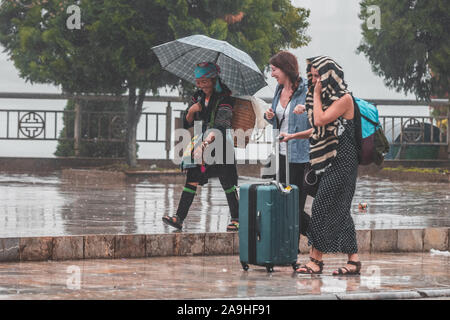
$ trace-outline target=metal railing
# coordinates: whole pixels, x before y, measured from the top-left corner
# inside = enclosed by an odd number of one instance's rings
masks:
[[[0,109],[0,140],[75,140],[75,150],[81,141],[124,141],[126,130],[126,113],[107,111],[101,112],[83,110],[80,103],[76,103],[74,111],[37,110],[31,109],[24,110],[18,109]],[[386,136],[393,146],[422,145],[447,146],[447,150],[450,155],[450,134],[448,128],[450,120],[450,108],[447,100],[439,99],[427,103],[413,100],[365,99],[379,106],[432,106],[447,107],[447,115],[438,117],[426,116],[408,116],[380,115],[380,121]],[[172,147],[172,122],[181,110],[172,107],[171,103],[181,103],[185,102],[182,98],[171,96],[146,96],[144,101],[166,103],[166,112],[142,112],[138,128],[137,142],[165,143],[166,158],[169,158],[169,154]],[[127,101],[128,96],[92,95],[80,95],[29,93],[16,93],[0,92],[0,99],[64,100],[71,99],[78,101],[86,100],[93,101]],[[269,129],[261,132],[255,131],[251,138],[251,143],[270,143],[272,138]],[[263,98],[267,103],[271,103],[272,98]],[[164,135],[160,133],[160,127],[165,127]]]
[[[410,117],[398,116],[380,116],[380,121],[383,127],[385,134],[391,142],[392,145],[447,145],[447,138],[444,129],[443,124],[447,117],[439,116],[441,117],[434,117],[414,116]],[[389,129],[387,129],[389,123]]]
[[[76,111],[32,110],[0,109],[0,121],[5,122],[5,126],[0,130],[0,140],[74,140],[74,130],[62,130],[74,125]],[[86,141],[100,141],[121,142],[125,141],[126,120],[126,113],[122,112],[100,111],[81,111],[81,120],[85,125],[81,140]],[[147,112],[141,113],[141,120],[144,124],[145,136],[137,140],[139,142],[166,142],[165,136],[159,134],[160,119],[166,122],[167,113]],[[154,123],[154,128],[150,125]]]
[[[437,99],[430,102],[431,103],[420,102],[413,100],[398,100],[376,99],[364,99],[378,106],[438,106],[442,107],[447,105],[447,116],[411,116],[389,115],[379,115],[379,120],[383,131],[392,146],[404,145],[426,145],[443,146],[448,145],[449,140],[447,126],[448,126],[450,109],[447,100]],[[250,140],[251,143],[272,143],[272,136],[269,129],[261,132],[254,132]],[[271,102],[271,99],[265,98],[265,102]]]

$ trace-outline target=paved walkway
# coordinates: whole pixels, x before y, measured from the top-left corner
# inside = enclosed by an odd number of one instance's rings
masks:
[[[51,236],[90,234],[158,234],[173,231],[162,223],[161,218],[164,214],[173,215],[176,211],[184,182],[171,183],[160,178],[145,180],[135,183],[116,183],[99,178],[84,183],[61,178],[57,175],[43,176],[20,174],[0,174],[0,237]],[[359,177],[352,208],[353,217],[356,228],[361,230],[436,227],[450,227],[450,184],[430,183],[393,182],[388,180]],[[224,193],[217,179],[211,179],[211,183],[199,189],[186,221],[184,231],[189,232],[225,232],[229,219],[229,211]],[[368,203],[367,212],[358,212],[358,202]],[[240,184],[255,182],[258,179],[240,177]],[[311,201],[307,201],[306,211],[310,211]]]
[[[106,260],[94,260],[55,262],[0,263],[0,299],[227,299],[231,298],[248,299],[302,299],[320,298],[331,299],[386,299],[403,298],[407,299],[433,297],[444,299],[450,296],[450,257],[426,253],[390,254],[362,254],[363,267],[361,276],[343,277],[334,277],[330,275],[334,269],[345,264],[345,256],[325,255],[325,267],[323,275],[295,275],[289,267],[276,267],[274,274],[268,274],[262,267],[251,267],[248,272],[242,271],[238,256],[212,256]],[[303,255],[298,258],[301,263],[307,261],[307,256]]]

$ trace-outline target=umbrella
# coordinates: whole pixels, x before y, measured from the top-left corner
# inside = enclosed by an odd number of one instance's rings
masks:
[[[264,76],[250,56],[246,53],[236,48],[225,41],[218,40],[202,35],[194,35],[175,40],[152,48],[164,69],[172,73],[185,80],[195,84],[194,70],[197,64],[203,62],[215,62],[221,69],[220,78],[232,91],[234,95],[252,95],[267,85]]]

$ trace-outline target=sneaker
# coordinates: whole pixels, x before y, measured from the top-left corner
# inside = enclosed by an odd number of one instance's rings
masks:
[[[179,230],[183,229],[182,228],[182,223],[179,217],[175,216],[169,217],[171,216],[164,216],[162,219],[164,223],[165,223]]]
[[[235,232],[239,230],[239,224],[238,220],[232,220],[228,226],[227,227],[227,231],[231,232]]]

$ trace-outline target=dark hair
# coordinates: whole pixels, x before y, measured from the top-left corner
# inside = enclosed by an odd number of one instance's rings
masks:
[[[271,57],[268,63],[282,70],[287,76],[291,82],[293,91],[295,92],[298,86],[300,81],[299,76],[299,68],[297,58],[291,53],[287,51],[281,51]]]

